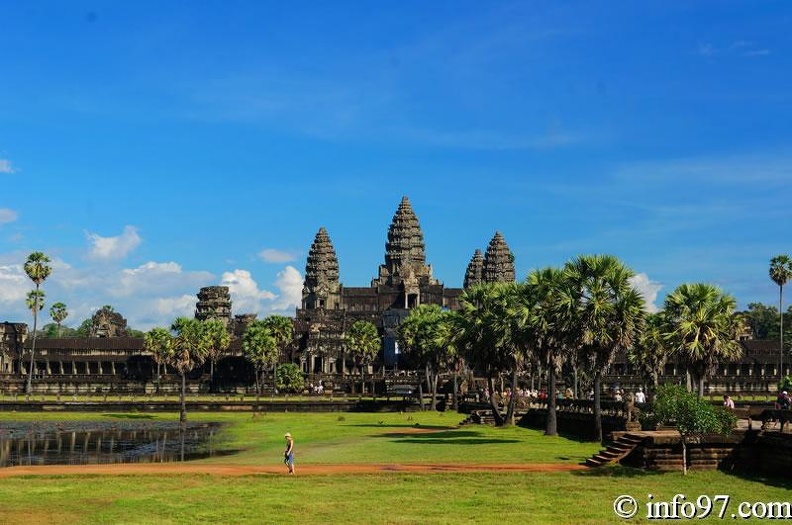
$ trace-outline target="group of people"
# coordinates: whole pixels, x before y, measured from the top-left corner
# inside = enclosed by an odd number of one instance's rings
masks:
[[[781,391],[777,398],[775,405],[775,409],[788,410],[792,405],[792,399],[789,394],[786,390]]]
[[[313,383],[309,383],[308,389],[310,394],[317,395],[322,395],[324,392],[324,385],[321,383],[314,385]]]

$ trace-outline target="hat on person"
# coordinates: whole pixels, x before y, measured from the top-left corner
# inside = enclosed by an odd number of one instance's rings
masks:
[[[293,436],[288,432],[283,436],[287,438],[289,438]]]
[[[782,395],[787,395],[787,391],[782,391]]]

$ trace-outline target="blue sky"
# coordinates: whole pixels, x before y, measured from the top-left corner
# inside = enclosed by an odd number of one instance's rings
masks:
[[[54,271],[44,286],[48,303],[64,301],[72,312],[65,324],[75,326],[103,304],[113,305],[135,328],[146,329],[192,313],[199,287],[220,284],[231,286],[235,313],[292,313],[299,302],[307,252],[318,228],[326,227],[335,246],[345,286],[367,286],[383,261],[387,229],[402,196],[407,194],[421,222],[434,275],[450,287],[460,287],[469,258],[501,230],[514,253],[520,279],[534,268],[561,264],[581,253],[612,253],[634,269],[649,302],[661,306],[664,295],[683,282],[711,282],[735,296],[742,308],[755,301],[777,305],[778,289],[767,277],[769,259],[792,250],[792,126],[792,4],[785,1],[621,2],[239,2],[0,2],[0,320],[28,321],[23,298],[32,285],[20,268],[30,251],[43,251],[53,258]]]

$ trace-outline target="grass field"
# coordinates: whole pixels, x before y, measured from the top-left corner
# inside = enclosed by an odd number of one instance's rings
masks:
[[[669,500],[678,492],[693,500],[700,495],[727,494],[732,498],[726,516],[730,518],[740,501],[786,501],[792,484],[788,480],[743,478],[721,472],[653,473],[619,467],[567,472],[512,472],[498,471],[453,473],[449,472],[300,475],[300,465],[392,463],[512,464],[516,463],[577,464],[599,449],[598,445],[557,437],[549,438],[534,430],[479,426],[455,427],[462,416],[454,414],[203,414],[190,414],[190,419],[227,422],[223,437],[227,447],[240,450],[238,454],[201,460],[200,464],[281,465],[284,432],[290,431],[296,438],[297,476],[266,474],[239,476],[193,474],[26,476],[0,479],[1,523],[445,523],[617,523],[625,521],[614,514],[612,501],[621,494],[633,495],[640,503]],[[175,419],[172,414],[62,414],[0,413],[0,425],[9,420],[117,419]],[[632,522],[647,522],[643,506]]]

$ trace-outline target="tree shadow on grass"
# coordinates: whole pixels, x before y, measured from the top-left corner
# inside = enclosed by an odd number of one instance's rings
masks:
[[[451,430],[456,427],[445,425],[431,425],[409,424],[383,424],[353,424],[348,426],[370,428],[399,428],[407,430],[410,429],[439,430]]]
[[[118,419],[153,419],[155,415],[149,414],[102,414],[103,417]]]
[[[597,478],[611,477],[616,478],[628,478],[651,477],[660,476],[667,472],[654,470],[649,470],[638,468],[629,467],[621,465],[606,465],[608,466],[596,467],[585,470],[576,471],[572,472],[573,475],[582,477]]]
[[[780,475],[767,475],[758,473],[748,472],[741,470],[737,470],[727,471],[722,469],[722,471],[731,476],[739,478],[743,480],[750,481],[781,488],[792,489],[792,479],[785,478]]]
[[[397,432],[381,434],[372,437],[381,437],[385,438],[396,439],[404,443],[425,444],[462,444],[466,445],[487,444],[497,444],[516,443],[520,440],[512,439],[485,437],[480,432],[463,430],[453,430],[449,431],[442,431],[423,433],[406,432],[402,433]]]

